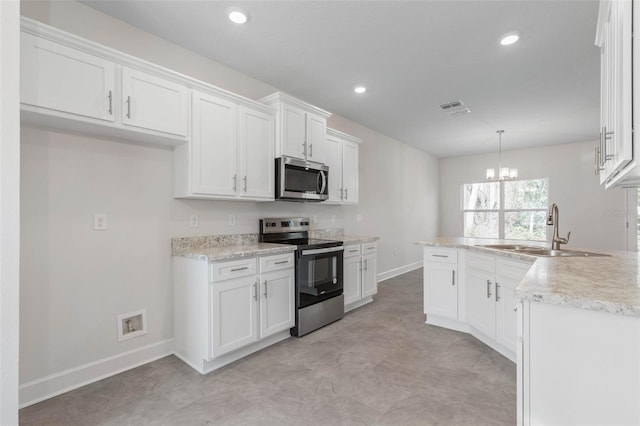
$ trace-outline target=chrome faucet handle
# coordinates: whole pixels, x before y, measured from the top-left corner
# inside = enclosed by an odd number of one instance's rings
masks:
[[[569,232],[566,238],[559,237],[558,240],[559,243],[562,244],[567,244],[569,241],[571,232]]]

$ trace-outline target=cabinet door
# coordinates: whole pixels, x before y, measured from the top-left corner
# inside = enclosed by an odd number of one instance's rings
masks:
[[[343,288],[345,306],[358,301],[362,298],[361,286],[362,276],[361,256],[354,256],[352,257],[345,257],[343,264],[343,277],[344,279]]]
[[[241,278],[210,284],[211,294],[211,330],[212,334],[211,347],[211,358],[227,353],[254,342],[258,339],[257,296],[257,280],[255,276]]]
[[[188,120],[188,92],[187,88],[179,84],[156,77],[143,72],[122,68],[122,118],[123,124],[183,137],[187,136]]]
[[[340,203],[342,195],[342,140],[328,135],[326,140],[327,148],[326,163],[329,167],[328,180],[328,199],[324,202],[329,203]]]
[[[378,255],[374,254],[363,255],[362,260],[363,264],[362,266],[363,270],[362,275],[362,297],[372,296],[377,293],[377,256]]]
[[[274,200],[274,194],[274,118],[270,115],[241,106],[239,110],[239,149],[240,167],[238,175],[238,191],[242,197],[254,199]]]
[[[260,337],[264,338],[278,332],[292,328],[295,324],[295,304],[294,300],[295,290],[295,274],[294,269],[288,269],[261,274],[260,278],[261,299],[260,310]]]
[[[424,310],[427,315],[431,314],[453,319],[458,319],[458,300],[457,265],[448,263],[438,262],[430,262],[425,264],[424,275]]]
[[[192,150],[192,193],[211,195],[234,196],[239,185],[237,171],[236,105],[232,102],[205,94],[193,92],[193,121]]]
[[[495,288],[494,275],[474,268],[468,268],[466,271],[466,308],[467,320],[469,324],[492,339],[495,339],[495,307],[494,294]]]
[[[516,345],[518,336],[517,333],[517,313],[514,309],[519,302],[515,295],[515,290],[520,281],[509,277],[497,275],[496,280],[496,292],[495,296],[496,304],[496,340],[501,344],[515,353],[517,349]]]
[[[343,144],[343,168],[342,166],[343,174],[343,186],[344,190],[343,199],[343,203],[348,204],[358,204],[358,158],[359,148],[358,144],[352,142],[344,141]]]
[[[311,114],[306,114],[306,138],[307,160],[323,163],[326,161],[326,120],[322,117]]]
[[[114,121],[115,71],[115,64],[98,57],[22,32],[21,37],[21,84],[20,91],[21,103],[110,122]]]
[[[301,159],[306,159],[306,115],[305,111],[295,107],[284,104],[282,106],[281,136],[282,149],[283,155],[289,156]]]

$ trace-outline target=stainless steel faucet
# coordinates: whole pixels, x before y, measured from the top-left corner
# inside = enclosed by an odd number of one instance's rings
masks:
[[[560,244],[568,244],[570,236],[570,231],[565,239],[560,237],[559,236],[558,224],[559,220],[559,212],[558,207],[554,202],[550,207],[548,213],[547,221],[547,225],[553,225],[554,227],[551,248],[553,250],[561,250]]]

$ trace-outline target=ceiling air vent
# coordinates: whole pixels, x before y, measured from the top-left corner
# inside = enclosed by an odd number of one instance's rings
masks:
[[[440,103],[440,108],[445,111],[450,109],[452,108],[456,108],[460,107],[464,105],[462,101],[460,100],[456,100],[449,102],[441,104]]]
[[[468,107],[464,107],[464,103],[460,100],[455,100],[446,103],[440,104],[440,108],[446,113],[451,116],[468,114],[472,113]]]

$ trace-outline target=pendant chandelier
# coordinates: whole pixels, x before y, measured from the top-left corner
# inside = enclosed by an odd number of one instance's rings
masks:
[[[499,157],[498,172],[496,175],[496,170],[493,168],[488,168],[486,171],[486,179],[490,181],[496,181],[513,180],[517,179],[518,170],[515,168],[502,167],[501,156],[501,140],[504,130],[498,130],[495,132],[499,134]]]

